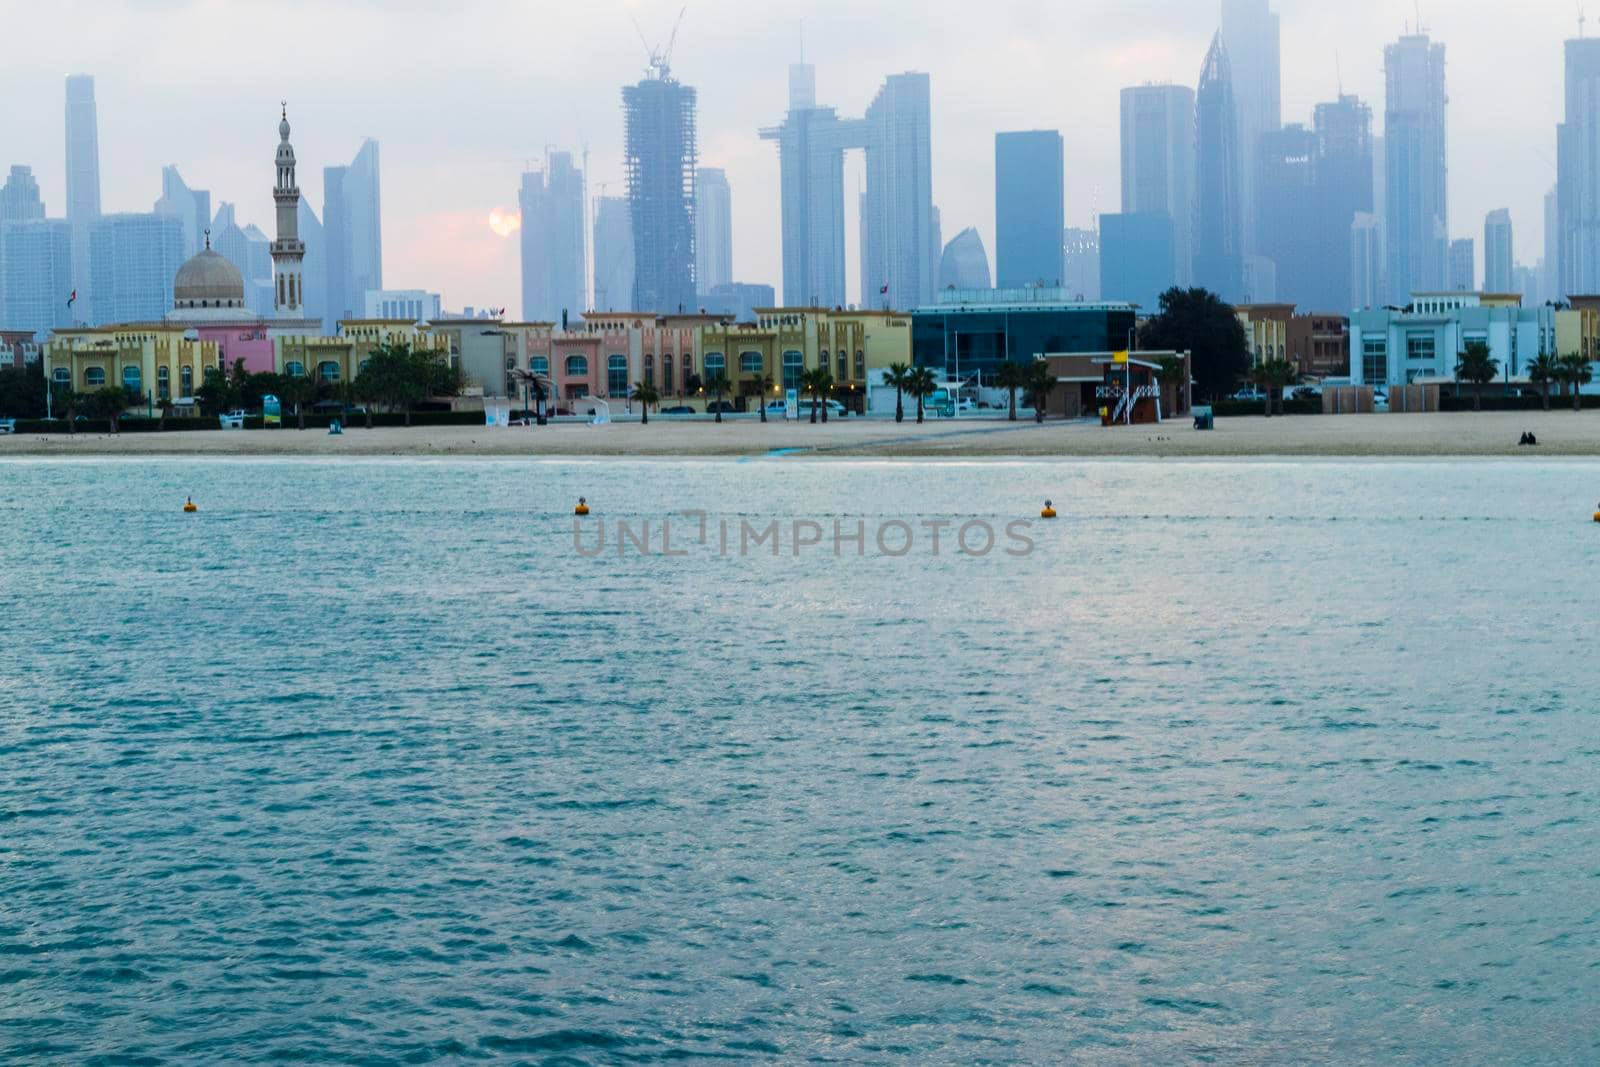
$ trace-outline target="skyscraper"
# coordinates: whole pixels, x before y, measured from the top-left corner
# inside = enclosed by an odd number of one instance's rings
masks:
[[[524,173],[519,195],[521,218],[522,317],[531,321],[559,322],[563,311],[576,318],[587,310],[587,267],[584,227],[585,177],[569,152],[550,152],[543,170]]]
[[[182,223],[175,217],[155,214],[126,213],[103,215],[92,224],[89,234],[90,289],[96,294],[92,306],[96,324],[114,324],[160,321],[173,306],[173,281],[179,267],[190,257],[184,256]]]
[[[1281,127],[1280,33],[1278,15],[1270,10],[1268,0],[1222,0],[1220,31],[1230,63],[1236,112],[1239,189],[1245,254],[1255,254],[1261,230],[1255,219],[1258,204],[1257,185],[1260,175],[1260,139]]]
[[[847,147],[859,147],[859,124],[844,123],[832,108],[816,107],[814,69],[808,64],[791,64],[789,75],[789,109],[781,126],[761,130],[761,138],[777,142],[779,152],[784,303],[790,306],[816,305],[835,306],[845,303],[845,268],[843,158]]]
[[[1215,292],[1225,301],[1240,301],[1244,287],[1242,232],[1237,124],[1229,56],[1220,33],[1214,37],[1203,68],[1196,97],[1196,187],[1194,231],[1195,249],[1194,284]]]
[[[183,227],[185,256],[192,256],[200,250],[203,243],[205,230],[209,227],[212,218],[209,191],[191,189],[184,181],[175,165],[169,165],[162,168],[162,194],[153,207],[154,213],[176,217]]]
[[[45,207],[40,195],[39,187],[30,167],[13,165],[6,181],[0,188],[0,222],[15,221],[28,221],[45,217]]]
[[[995,190],[996,286],[1001,288],[1059,283],[1062,251],[1058,238],[1064,231],[1064,153],[1062,137],[1057,130],[997,133],[995,140]]]
[[[623,89],[625,124],[625,165],[631,214],[635,270],[632,311],[665,313],[696,307],[694,194],[697,160],[696,91],[675,79],[664,61],[653,63],[651,75]]]
[[[1421,34],[1404,37],[1385,49],[1386,85],[1386,116],[1385,121],[1387,282],[1391,304],[1407,305],[1412,292],[1439,291],[1446,282],[1448,232],[1445,48]]]
[[[992,286],[987,252],[976,228],[968,227],[962,231],[945,246],[942,255],[938,285],[940,289],[988,289]]]
[[[275,183],[273,191],[276,220],[276,238],[270,246],[274,278],[274,317],[279,318],[301,318],[305,316],[303,263],[305,248],[298,234],[300,192],[296,175],[296,158],[290,139],[291,129],[284,104],[278,129],[281,138],[275,153]]]
[[[1276,292],[1285,301],[1319,307],[1312,299],[1313,291],[1323,288],[1321,275],[1330,252],[1319,245],[1317,189],[1318,135],[1299,123],[1263,133],[1257,147],[1259,205],[1256,214],[1256,248],[1260,256],[1273,262]]]
[[[1565,41],[1565,116],[1557,131],[1558,161],[1557,211],[1558,233],[1556,274],[1561,297],[1600,292],[1600,38],[1582,38]]]
[[[1509,210],[1502,208],[1489,213],[1485,222],[1484,247],[1484,291],[1494,293],[1507,293],[1517,291],[1513,278],[1514,263],[1512,222]]]
[[[633,310],[631,306],[634,286],[634,264],[631,211],[628,199],[621,197],[602,197],[597,200],[594,218],[594,310],[601,311]]]
[[[1185,86],[1148,85],[1121,90],[1121,206],[1123,214],[1166,214],[1174,221],[1174,284],[1188,285],[1193,277],[1194,255],[1193,237],[1195,182],[1195,91]]]
[[[934,236],[931,161],[930,81],[926,73],[910,72],[889,76],[866,112],[865,273],[861,283],[863,307],[884,300],[893,308],[908,309],[932,301],[936,260],[931,244]]]
[[[238,269],[245,286],[245,302],[248,310],[258,316],[269,317],[274,309],[275,299],[269,238],[255,226],[241,227],[237,222],[234,204],[221,202],[210,225],[212,248]],[[308,280],[307,291],[312,291]]]
[[[333,333],[340,319],[362,317],[367,289],[383,289],[381,226],[380,167],[378,142],[367,138],[349,166],[324,168],[324,229],[326,282],[323,315],[325,329]]]
[[[732,283],[731,191],[724,170],[716,168],[701,168],[696,175],[696,285],[701,294]]]
[[[1475,265],[1476,259],[1474,241],[1469,238],[1453,240],[1449,245],[1448,259],[1447,290],[1455,292],[1473,292],[1477,290]]]
[[[1384,261],[1380,219],[1376,214],[1358,213],[1351,224],[1351,288],[1350,309],[1363,310],[1378,308],[1383,302],[1384,290],[1382,275]]]
[[[1313,244],[1319,253],[1306,294],[1287,294],[1318,311],[1343,311],[1358,306],[1354,276],[1353,225],[1357,215],[1374,213],[1373,150],[1370,108],[1353,95],[1341,95],[1336,101],[1318,104],[1313,112],[1317,152],[1313,217],[1308,222],[1314,232]]]
[[[53,329],[69,326],[78,315],[67,307],[66,295],[71,290],[71,224],[59,219],[46,219],[41,215],[25,219],[0,220],[0,327],[33,332],[41,340]]]
[[[101,212],[97,119],[93,75],[69,75],[66,80],[66,99],[65,118],[67,210],[66,215],[72,231],[72,286],[87,303],[92,303],[93,294],[89,292],[89,228]]]
[[[1562,301],[1566,295],[1562,290],[1560,272],[1560,217],[1558,188],[1554,186],[1544,195],[1543,216],[1544,223],[1543,242],[1544,254],[1540,264],[1540,301]]]
[[[1160,295],[1174,285],[1172,274],[1174,234],[1175,228],[1172,218],[1164,213],[1134,214],[1100,215],[1100,297],[1104,300],[1133,302],[1150,314],[1158,308]]]

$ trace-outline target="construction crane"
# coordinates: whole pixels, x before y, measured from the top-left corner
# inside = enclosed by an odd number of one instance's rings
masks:
[[[648,57],[648,67],[654,77],[664,80],[670,77],[670,62],[676,39],[687,9],[686,4],[681,10],[675,21],[670,35],[665,46],[652,47],[645,35],[636,16],[630,14],[630,18]]]

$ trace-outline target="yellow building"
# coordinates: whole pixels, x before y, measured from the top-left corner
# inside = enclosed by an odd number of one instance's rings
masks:
[[[45,373],[52,381],[80,392],[90,392],[109,385],[121,385],[152,404],[165,400],[177,401],[191,397],[209,369],[221,369],[221,357],[216,342],[185,339],[186,326],[163,323],[136,324],[58,330],[44,348]]]
[[[1563,355],[1579,353],[1591,362],[1600,361],[1600,296],[1575,296],[1570,298],[1571,309],[1556,310],[1556,353]]]
[[[408,320],[362,319],[340,321],[338,333],[332,336],[289,335],[274,337],[275,372],[281,375],[295,376],[312,373],[331,383],[348,382],[353,380],[377,346],[403,343],[417,349],[444,352],[449,340]]]
[[[802,374],[826,367],[834,381],[833,397],[855,412],[863,412],[869,373],[895,362],[911,363],[910,316],[882,311],[849,311],[820,308],[757,308],[755,323],[716,323],[701,325],[696,342],[697,353],[708,377],[721,368],[733,383],[732,395],[749,407],[758,393],[768,400],[781,399],[787,389],[803,392]]]
[[[1235,312],[1244,330],[1246,342],[1253,366],[1270,360],[1288,358],[1288,336],[1289,324],[1294,315],[1295,304],[1249,304],[1235,306]]]

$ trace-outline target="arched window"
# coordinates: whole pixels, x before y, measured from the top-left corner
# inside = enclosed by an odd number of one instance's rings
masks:
[[[122,373],[122,383],[125,388],[137,393],[142,392],[142,375],[141,368],[137,366],[124,366]]]
[[[170,370],[167,366],[162,366],[157,369],[158,391],[159,399],[166,400],[170,398]]]
[[[514,355],[507,355],[505,358],[505,366],[508,371],[516,369],[516,359]]]
[[[863,380],[866,378],[866,367],[864,351],[859,349],[855,353],[855,368],[854,379]]]
[[[193,396],[193,367],[185,366],[180,368],[180,385],[181,395],[186,398]]]
[[[764,371],[764,361],[762,353],[758,351],[747,351],[740,354],[740,369],[742,373],[760,376]]]
[[[336,361],[329,360],[318,363],[318,377],[324,382],[338,382],[341,377],[341,371],[340,364]]]
[[[585,356],[577,354],[572,354],[565,358],[565,373],[569,376],[582,376],[588,374],[588,362]]]
[[[708,380],[720,373],[726,373],[725,357],[723,353],[714,352],[705,354],[704,361],[704,369],[705,375]]]
[[[693,358],[691,354],[686,352],[682,356],[682,371],[683,379],[686,389],[690,378],[693,374]]]
[[[628,361],[626,356],[621,354],[612,354],[608,356],[607,369],[607,391],[609,396],[616,397],[625,397],[628,393]]]
[[[799,390],[801,386],[801,380],[804,367],[803,353],[795,350],[788,350],[783,353],[783,378],[782,385],[784,390]]]
[[[104,386],[106,381],[106,375],[104,369],[100,367],[89,367],[85,369],[84,376],[85,383],[87,387],[95,388]]]
[[[285,374],[290,377],[302,377],[305,373],[305,368],[303,362],[296,360],[290,360],[285,363]]]
[[[537,375],[543,375],[547,376],[549,372],[549,361],[548,357],[540,356],[535,356],[530,359],[530,370]]]
[[[847,381],[849,377],[848,366],[848,354],[845,350],[840,350],[837,355],[837,381],[842,382]]]
[[[70,385],[70,370],[63,367],[58,367],[53,370],[52,376],[55,383],[62,385]]]
[[[654,387],[655,382],[654,373],[654,356],[646,353],[643,357],[643,379],[646,385]]]
[[[673,357],[669,354],[662,356],[662,393],[671,394],[674,390],[674,376]]]

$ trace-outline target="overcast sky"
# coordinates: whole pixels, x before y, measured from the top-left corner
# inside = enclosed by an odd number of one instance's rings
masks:
[[[630,14],[653,42],[667,37],[683,0],[454,0],[54,0],[0,0],[6,59],[0,66],[0,166],[32,165],[52,216],[64,213],[63,75],[76,71],[96,75],[104,209],[147,211],[159,194],[161,165],[176,162],[189,184],[238,205],[240,219],[271,231],[272,159],[279,98],[288,98],[303,191],[322,213],[322,166],[349,162],[364,135],[381,141],[385,284],[442,290],[448,306],[520,305],[517,237],[501,238],[487,224],[491,210],[515,207],[519,172],[549,146],[591,151],[591,193],[622,193],[620,87],[639,78],[647,60]],[[1065,140],[1069,225],[1119,209],[1118,90],[1148,80],[1195,85],[1220,4],[1185,0],[905,0],[690,0],[673,56],[674,73],[699,90],[702,164],[728,170],[734,205],[734,274],[740,280],[781,284],[776,148],[756,131],[783,118],[787,64],[798,56],[803,19],[806,57],[816,65],[819,102],[859,115],[886,73],[917,69],[931,73],[935,199],[947,238],[976,225],[993,253],[993,133],[1006,129],[1060,128]],[[1554,181],[1554,129],[1562,110],[1562,41],[1578,31],[1574,0],[1423,0],[1424,26],[1448,47],[1451,230],[1479,242],[1488,210],[1511,208],[1518,259],[1532,265],[1542,248],[1542,197]],[[1339,79],[1383,116],[1382,48],[1416,20],[1412,0],[1275,0],[1281,17],[1284,119],[1309,123],[1313,104],[1335,97]]]

